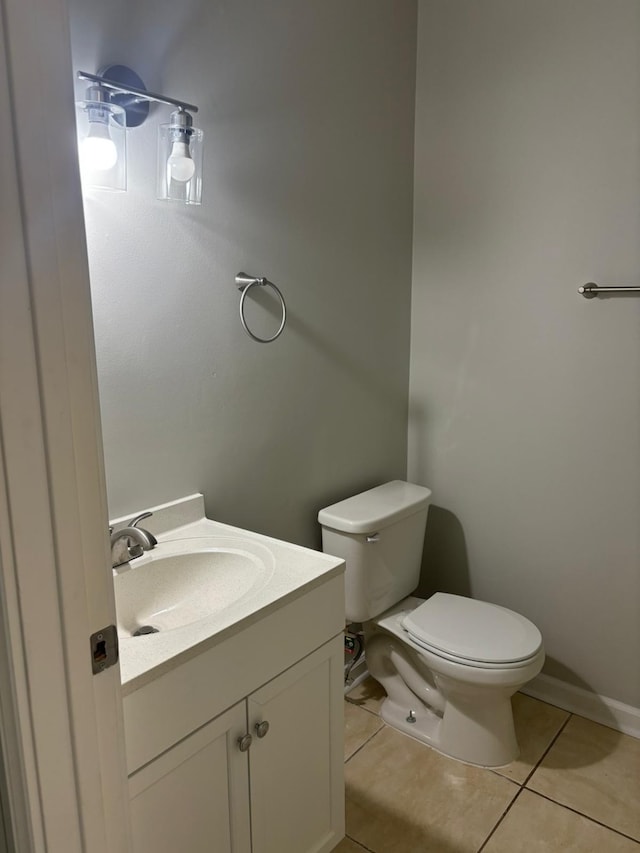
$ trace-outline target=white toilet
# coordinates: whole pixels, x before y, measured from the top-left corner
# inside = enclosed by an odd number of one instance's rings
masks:
[[[540,672],[544,661],[542,637],[535,625],[519,614],[499,606],[454,595],[437,593],[426,601],[409,595],[418,585],[430,494],[430,489],[395,480],[320,510],[324,551],[346,561],[346,621],[363,623],[368,671],[382,684],[387,694],[381,709],[382,718],[390,725],[448,755],[472,764],[491,767],[507,764],[518,756],[510,697]]]

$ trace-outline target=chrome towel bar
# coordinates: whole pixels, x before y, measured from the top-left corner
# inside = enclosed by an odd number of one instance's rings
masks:
[[[578,288],[578,293],[588,299],[592,299],[600,295],[640,293],[640,287],[635,286],[625,287],[600,287],[594,283],[588,283]]]
[[[236,285],[241,292],[240,304],[239,308],[241,323],[246,333],[254,340],[261,343],[269,343],[277,339],[284,329],[286,322],[286,306],[284,298],[278,287],[273,283],[264,277],[254,277],[240,271],[235,278]],[[250,290],[253,286],[266,286],[271,288],[279,298],[281,303],[282,317],[279,327],[273,336],[266,338],[262,338],[254,334],[249,328],[247,324],[244,312],[244,302],[246,297]]]

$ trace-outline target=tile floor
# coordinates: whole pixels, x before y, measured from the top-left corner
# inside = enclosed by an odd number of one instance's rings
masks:
[[[506,768],[488,770],[461,764],[386,726],[377,713],[385,692],[372,678],[351,692],[345,704],[346,837],[334,853],[508,853],[566,853],[640,853],[640,741],[522,694],[514,695],[514,717],[522,756]]]

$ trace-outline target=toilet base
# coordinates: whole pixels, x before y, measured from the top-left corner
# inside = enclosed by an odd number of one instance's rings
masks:
[[[425,743],[439,751],[439,734],[442,718],[421,703],[415,702],[410,709],[399,705],[388,697],[381,704],[380,716],[391,727],[408,735],[421,742]]]
[[[501,702],[492,702],[485,707],[486,717],[479,720],[477,704],[474,708],[474,719],[470,719],[464,708],[454,706],[451,702],[447,703],[442,717],[415,700],[410,710],[387,697],[382,704],[380,713],[383,720],[391,727],[431,747],[442,754],[473,765],[490,768],[507,765],[518,757],[519,750],[513,726],[512,708],[509,697]],[[413,710],[413,718],[408,712]]]

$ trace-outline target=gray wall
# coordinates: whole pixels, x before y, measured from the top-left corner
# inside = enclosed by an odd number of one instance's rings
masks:
[[[640,707],[640,592],[640,298],[586,301],[575,292],[581,283],[640,285],[640,3],[630,0],[425,0],[419,6],[409,462],[409,477],[433,488],[435,509],[430,518],[422,589],[452,589],[509,606],[531,617],[542,629],[550,658],[547,673]]]
[[[106,63],[122,62],[138,70],[149,88],[199,104],[197,122],[206,133],[204,204],[197,209],[155,201],[155,136],[160,107],[144,126],[129,133],[129,189],[126,194],[92,193],[85,199],[110,511],[112,517],[200,490],[205,494],[209,516],[305,544],[320,544],[315,517],[320,506],[406,471],[416,14],[415,0],[315,0],[241,1],[70,0],[74,66],[93,72]],[[250,340],[241,329],[234,275],[240,270],[269,277],[281,287],[289,308],[288,326],[279,341],[265,347]],[[260,334],[275,329],[274,300],[256,299],[248,313]]]
[[[92,71],[108,61],[130,63],[152,88],[199,103],[206,137],[204,206],[176,207],[155,200],[155,119],[129,135],[129,191],[124,195],[89,194],[86,205],[110,508],[112,516],[202,490],[210,516],[306,544],[319,544],[314,514],[321,505],[406,472],[416,3],[391,0],[241,2],[71,0],[74,65]],[[421,0],[418,34],[409,476],[435,490],[425,552],[422,590],[451,589],[511,606],[530,616],[544,630],[550,674],[640,707],[640,599],[638,521],[640,506],[640,299],[587,302],[575,293],[581,282],[640,284],[640,118],[639,114],[640,6],[632,0]],[[240,330],[234,275],[241,269],[270,276],[284,291],[291,315],[286,332],[273,346],[259,346]],[[256,301],[250,317],[263,332],[273,327],[273,303]]]

